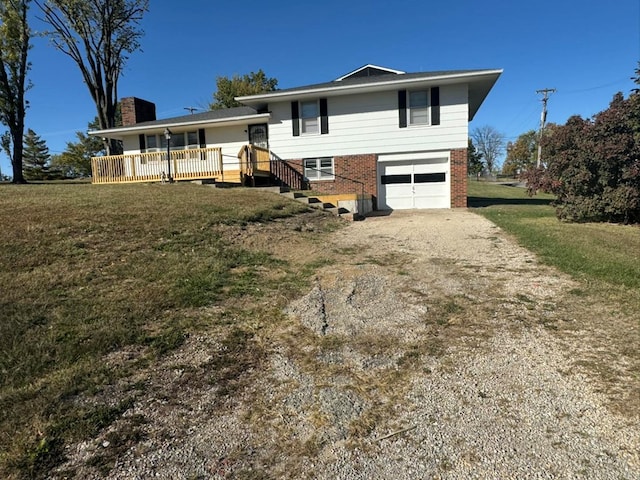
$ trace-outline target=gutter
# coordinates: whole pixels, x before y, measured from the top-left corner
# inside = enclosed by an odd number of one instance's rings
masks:
[[[224,124],[233,125],[246,123],[253,120],[268,120],[270,117],[270,113],[249,115],[234,117],[193,121],[173,122],[169,119],[159,121],[162,123],[155,123],[150,126],[147,122],[125,127],[120,127],[102,130],[93,130],[88,132],[89,135],[98,136],[104,136],[108,134],[112,135],[119,134],[119,135],[154,130],[160,130],[167,127],[175,128],[192,126]]]

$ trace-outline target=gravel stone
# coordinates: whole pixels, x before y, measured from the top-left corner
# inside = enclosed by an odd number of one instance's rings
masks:
[[[638,391],[637,361],[619,351],[615,333],[623,330],[626,343],[639,346],[637,317],[625,317],[613,308],[583,305],[568,293],[580,284],[541,263],[489,221],[467,210],[397,212],[356,222],[333,234],[330,247],[343,255],[319,272],[311,291],[285,308],[293,325],[272,341],[269,361],[253,374],[254,381],[236,398],[221,404],[215,385],[183,385],[177,371],[187,363],[205,364],[217,344],[212,339],[193,338],[161,369],[147,379],[150,393],[138,400],[129,415],[140,414],[146,418],[144,439],[126,451],[107,475],[87,463],[96,450],[112,448],[102,437],[73,446],[58,478],[73,470],[77,478],[144,479],[308,478],[325,479],[640,479],[640,412],[621,412],[612,407]],[[605,380],[594,367],[605,363],[617,374]],[[162,394],[173,385],[179,385],[168,398]]]

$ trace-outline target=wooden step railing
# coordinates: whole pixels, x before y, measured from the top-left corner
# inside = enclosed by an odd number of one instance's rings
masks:
[[[255,181],[255,177],[271,177],[277,184],[297,190],[301,190],[308,189],[308,184],[305,180],[303,174],[298,171],[287,162],[281,159],[268,149],[251,145],[245,145],[240,150],[238,154],[242,174],[251,181]]]
[[[281,186],[287,187],[293,190],[305,190],[309,189],[309,184],[302,173],[294,168],[287,162],[281,159],[271,151],[270,160],[270,167],[271,173],[275,181]]]
[[[218,181],[243,182],[247,179],[253,180],[257,177],[271,178],[275,183],[296,190],[304,190],[310,188],[303,174],[286,161],[281,159],[268,149],[250,145],[243,145],[238,153],[239,166],[226,172],[223,166],[223,156],[221,147],[180,150],[172,150],[168,161],[166,152],[152,152],[96,157],[92,158],[92,183],[97,184],[142,182],[151,182],[168,180],[169,170],[169,162],[171,162],[171,176],[175,180],[214,179]]]
[[[270,152],[268,149],[249,144],[241,147],[240,151],[238,153],[238,157],[240,164],[240,169],[242,174],[248,177],[263,176],[270,176],[271,173],[269,160],[270,156]]]

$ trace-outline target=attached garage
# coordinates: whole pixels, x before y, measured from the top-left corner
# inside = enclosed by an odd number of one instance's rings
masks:
[[[395,210],[408,209],[451,208],[449,159],[445,157],[435,158],[405,158],[396,159],[391,156],[380,156],[378,168],[378,208]]]

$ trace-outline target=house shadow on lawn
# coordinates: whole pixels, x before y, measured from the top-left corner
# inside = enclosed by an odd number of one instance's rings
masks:
[[[497,205],[529,205],[546,206],[551,205],[553,200],[549,199],[533,198],[507,198],[485,197],[481,197],[469,196],[467,199],[468,208],[479,208]]]

